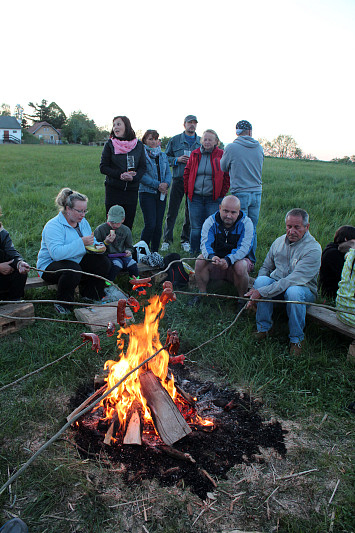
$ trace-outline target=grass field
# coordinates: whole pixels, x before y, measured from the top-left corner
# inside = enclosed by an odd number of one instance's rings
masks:
[[[213,342],[193,353],[194,371],[205,377],[263,398],[265,418],[277,418],[289,432],[287,439],[288,453],[285,460],[272,456],[262,465],[240,465],[232,470],[229,481],[219,481],[226,492],[237,493],[240,486],[233,486],[239,478],[248,477],[248,487],[232,512],[217,487],[217,509],[222,514],[207,512],[194,523],[202,508],[186,488],[163,488],[154,483],[126,486],[117,475],[111,476],[103,465],[80,459],[78,452],[64,440],[58,441],[32,464],[12,487],[1,496],[2,523],[11,516],[20,516],[29,524],[31,532],[172,532],[229,532],[234,529],[289,532],[354,532],[353,511],[353,456],[354,416],[346,407],[354,398],[354,369],[345,358],[350,339],[311,323],[307,324],[305,351],[298,360],[289,357],[287,349],[287,322],[281,309],[277,315],[277,337],[260,346],[253,341],[254,318],[243,314],[233,328]],[[103,177],[99,171],[101,148],[80,146],[11,146],[0,146],[0,202],[3,212],[2,221],[17,248],[31,265],[35,265],[43,226],[56,213],[54,198],[61,187],[68,186],[89,196],[88,220],[93,228],[105,219]],[[102,336],[102,351],[97,355],[90,350],[80,350],[56,365],[1,393],[0,452],[0,485],[63,425],[68,411],[68,402],[80,385],[89,381],[112,355],[113,341]],[[262,207],[258,227],[257,269],[260,267],[272,241],[284,232],[284,215],[292,207],[302,207],[310,213],[310,231],[323,247],[332,240],[335,230],[342,224],[354,224],[354,167],[314,161],[287,161],[267,158],[264,162]],[[0,338],[0,387],[57,358],[79,344],[82,326],[40,321],[16,334]],[[218,333],[234,319],[234,303],[222,300],[206,301],[196,309],[186,305],[188,296],[179,296],[177,301],[169,306],[160,326],[162,336],[169,327],[179,330],[182,352],[187,352]],[[157,500],[145,519],[142,510],[116,506],[119,502],[135,501],[147,494],[156,495]],[[268,498],[275,488],[275,472],[280,475],[314,469],[318,469],[310,475],[299,477],[278,489],[278,496]],[[51,304],[35,304],[36,316],[57,318]],[[47,289],[38,289],[25,294],[27,299],[55,298],[55,293]],[[133,233],[134,241],[139,241],[143,215],[138,207]],[[179,232],[182,220],[182,209],[176,229],[174,251],[179,251]],[[235,294],[229,286],[222,286],[220,292]],[[330,505],[329,501],[338,480],[339,485]],[[128,280],[123,278],[123,289],[129,290]]]

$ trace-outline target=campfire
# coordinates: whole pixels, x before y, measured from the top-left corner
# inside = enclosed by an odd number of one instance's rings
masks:
[[[118,360],[107,360],[104,366],[104,385],[85,402],[86,405],[110,389],[131,371],[137,367],[150,355],[159,352],[153,359],[134,372],[110,393],[93,411],[93,416],[97,421],[97,428],[101,430],[105,429],[104,443],[108,445],[120,444],[141,445],[143,440],[160,440],[169,447],[190,433],[198,425],[213,428],[213,421],[201,419],[194,407],[196,399],[175,385],[173,375],[168,366],[170,364],[183,363],[184,355],[177,355],[180,343],[177,332],[168,330],[165,346],[161,343],[158,329],[167,301],[175,298],[171,288],[167,283],[162,296],[153,296],[145,310],[145,317],[143,323],[127,325],[120,328],[117,337]],[[69,416],[68,420],[84,407],[83,404]]]
[[[273,447],[282,457],[286,452],[283,440],[284,432],[278,422],[265,423],[258,413],[261,403],[245,394],[224,388],[220,389],[212,382],[202,383],[191,377],[184,363],[184,355],[179,354],[179,337],[176,331],[168,331],[164,346],[159,337],[159,322],[164,315],[165,305],[177,298],[166,281],[162,295],[150,297],[143,323],[126,325],[124,313],[127,304],[124,299],[118,307],[118,321],[121,326],[117,335],[117,359],[106,361],[102,375],[95,377],[97,389],[68,416],[68,422],[75,417],[77,421],[73,425],[75,444],[80,452],[89,457],[96,457],[106,465],[108,460],[120,464],[120,471],[127,482],[155,477],[166,483],[172,484],[181,481],[189,485],[196,494],[205,499],[207,492],[217,486],[213,476],[223,477],[235,463],[260,461],[259,445],[265,448]],[[78,419],[78,413],[96,403],[95,407]],[[128,304],[138,311],[139,305],[135,299],[129,299]],[[136,370],[134,369],[153,355],[151,359]],[[78,399],[73,399],[73,406],[78,405]],[[174,365],[174,375],[170,369]],[[110,334],[115,332],[109,327]]]

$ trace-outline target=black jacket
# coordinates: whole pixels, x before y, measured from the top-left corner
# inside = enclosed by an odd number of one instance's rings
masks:
[[[113,145],[110,139],[108,140],[103,149],[100,165],[100,172],[106,176],[105,183],[106,188],[113,189],[116,193],[120,191],[131,192],[129,191],[138,193],[139,183],[146,170],[146,160],[144,146],[141,141],[138,141],[134,149],[130,151],[128,155],[134,156],[135,160],[135,166],[136,176],[134,176],[133,181],[126,182],[120,179],[121,174],[127,171],[127,154],[115,154]]]
[[[328,244],[322,252],[321,267],[320,266],[318,285],[321,290],[325,295],[334,299],[336,298],[338,288],[338,284],[340,280],[346,254],[339,252],[337,243],[332,242]]]
[[[0,263],[6,262],[12,260],[14,261],[9,265],[16,270],[18,262],[22,261],[23,259],[19,253],[15,248],[10,237],[8,232],[3,228],[0,223]]]

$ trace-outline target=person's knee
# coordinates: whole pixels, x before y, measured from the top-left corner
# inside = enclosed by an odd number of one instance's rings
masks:
[[[255,289],[258,289],[267,285],[269,285],[273,282],[272,279],[267,276],[258,276],[255,281],[253,285],[254,290]]]
[[[306,301],[305,294],[303,287],[297,286],[290,286],[285,292],[285,297],[284,295],[285,300],[292,301]]]
[[[246,261],[243,260],[239,261],[238,261],[233,264],[233,273],[239,277],[246,277],[248,272],[247,271],[247,265]]]

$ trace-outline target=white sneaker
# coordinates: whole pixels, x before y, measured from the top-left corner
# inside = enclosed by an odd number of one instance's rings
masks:
[[[160,251],[168,251],[170,246],[171,245],[167,242],[163,242],[160,249],[162,250]]]
[[[182,249],[186,252],[189,252],[190,250],[190,246],[189,242],[183,242],[181,245]]]

